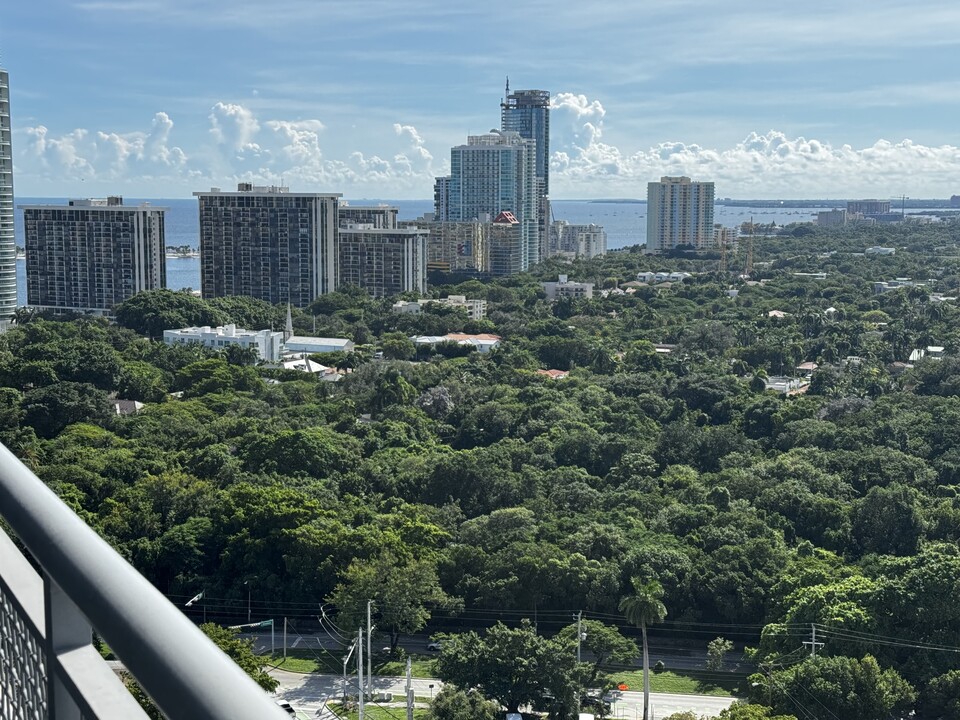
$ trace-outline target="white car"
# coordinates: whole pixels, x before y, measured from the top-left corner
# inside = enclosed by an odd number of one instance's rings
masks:
[[[442,647],[442,643],[439,641],[433,641],[427,644],[427,650],[432,651],[440,651]]]

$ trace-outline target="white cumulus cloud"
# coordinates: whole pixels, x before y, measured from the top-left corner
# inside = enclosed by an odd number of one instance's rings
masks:
[[[860,195],[890,196],[903,192],[917,196],[944,197],[955,191],[956,168],[960,162],[960,148],[950,145],[930,147],[906,139],[896,142],[880,139],[869,147],[855,148],[847,144],[837,145],[816,138],[792,137],[781,131],[749,132],[742,141],[725,148],[712,148],[681,141],[665,141],[643,149],[627,150],[605,141],[607,115],[601,103],[573,93],[560,93],[553,99],[551,178],[554,195],[583,197],[608,195],[645,197],[646,183],[665,175],[685,175],[715,182],[718,196],[757,197],[854,197]]]
[[[231,103],[217,102],[213,107],[208,117],[210,124],[210,133],[217,143],[239,152],[259,150],[259,146],[253,142],[260,129],[259,123],[252,111],[238,104]]]

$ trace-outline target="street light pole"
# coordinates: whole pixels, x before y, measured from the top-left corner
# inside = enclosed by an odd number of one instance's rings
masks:
[[[358,677],[358,720],[364,720],[365,699],[364,694],[363,665],[363,628],[361,627],[358,632],[358,659],[357,663]]]
[[[577,659],[578,665],[581,661],[581,643],[583,638],[582,629],[582,610],[577,613],[576,617],[577,623]]]
[[[372,692],[372,660],[371,641],[372,627],[371,618],[372,600],[368,600],[367,607],[367,684],[368,692]]]
[[[251,623],[251,589],[249,583],[249,581],[245,581],[244,584],[247,588],[248,592],[247,623]]]

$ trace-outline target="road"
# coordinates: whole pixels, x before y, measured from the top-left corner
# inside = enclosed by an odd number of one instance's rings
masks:
[[[338,698],[342,691],[342,678],[338,676],[313,674],[306,675],[271,669],[270,674],[280,682],[276,697],[289,702],[298,709],[313,713],[320,708],[324,700]],[[662,693],[651,693],[652,716],[661,718],[676,712],[692,711],[700,715],[715,716],[733,702],[733,698],[695,695],[685,695]],[[612,705],[611,716],[629,720],[642,717],[643,693],[628,691],[620,694],[620,698]],[[390,692],[402,701],[405,691],[406,678],[374,676],[373,692]],[[421,697],[429,697],[439,691],[443,684],[439,679],[413,678],[414,695]],[[348,682],[356,683],[356,676],[347,678]]]
[[[681,645],[673,645],[668,642],[655,643],[650,646],[650,667],[662,660],[668,670],[703,670],[707,660],[705,649],[685,647]],[[300,634],[292,631],[288,633],[286,644],[288,648],[319,651],[326,650],[341,659],[345,653],[344,647],[348,644],[333,636],[322,634]],[[244,633],[240,636],[253,641],[255,653],[264,654],[274,649],[280,651],[283,646],[283,637],[282,628],[271,638],[270,632]],[[426,646],[430,639],[427,635],[410,635],[401,637],[399,645],[410,654],[431,655]],[[748,663],[736,660],[735,653],[730,653],[726,670],[748,673],[755,671],[755,667]],[[375,646],[375,652],[384,642],[378,642]],[[640,667],[640,659],[637,658],[636,667]]]

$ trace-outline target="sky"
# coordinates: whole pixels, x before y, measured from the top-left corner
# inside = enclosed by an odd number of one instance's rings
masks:
[[[803,3],[691,0],[485,0],[148,0],[10,0],[0,11],[0,65],[10,72],[16,194],[21,197],[81,197],[121,194],[133,197],[179,198],[214,186],[232,190],[238,181],[287,185],[296,192],[340,192],[349,198],[419,199],[432,197],[433,178],[448,171],[450,147],[498,126],[506,76],[513,88],[551,91],[551,193],[557,199],[646,197],[646,183],[668,174],[715,181],[717,197],[764,198],[948,197],[960,193],[960,80],[956,72],[960,37],[960,4],[952,0],[809,0]]]

